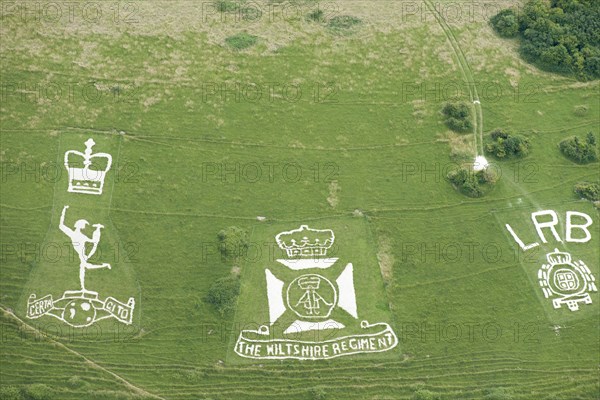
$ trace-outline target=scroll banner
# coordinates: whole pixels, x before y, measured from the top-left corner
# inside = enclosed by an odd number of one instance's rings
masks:
[[[51,316],[77,327],[87,326],[106,318],[114,318],[125,324],[131,324],[135,301],[131,297],[127,303],[121,302],[112,297],[108,297],[103,301],[98,299],[97,293],[93,292],[71,291],[66,291],[61,298],[54,300],[51,293],[39,299],[33,294],[29,296],[27,308],[27,317],[31,319],[39,318],[46,315]],[[76,313],[85,313],[85,320],[79,321],[74,317]],[[89,303],[89,307],[84,306],[77,310],[73,305],[83,305]]]
[[[262,326],[257,330],[245,330],[241,332],[236,343],[235,352],[242,357],[256,359],[287,359],[310,360],[328,359],[355,354],[384,352],[393,348],[399,343],[396,335],[387,323],[370,324],[366,321],[361,321],[361,328],[372,332],[341,337],[320,342],[316,342],[269,338],[269,330],[268,326]]]

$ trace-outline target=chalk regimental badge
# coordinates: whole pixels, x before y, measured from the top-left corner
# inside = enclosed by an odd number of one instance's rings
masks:
[[[559,309],[564,303],[572,311],[579,311],[579,303],[590,304],[593,302],[589,292],[596,292],[597,288],[595,282],[595,278],[588,267],[581,261],[572,261],[572,256],[568,253],[556,250],[552,253],[548,253],[547,258],[548,264],[544,264],[538,271],[538,277],[540,285],[546,298],[553,298],[552,303],[554,308]]]
[[[360,309],[358,308],[354,283],[354,267],[352,263],[337,265],[339,258],[328,258],[327,253],[335,241],[334,231],[327,229],[311,229],[306,224],[297,229],[280,233],[275,238],[278,246],[284,251],[288,258],[275,260],[281,265],[265,269],[269,324],[260,326],[257,330],[244,330],[240,332],[234,351],[241,357],[260,359],[328,359],[347,355],[388,351],[395,347],[399,341],[388,323],[370,323],[365,320],[359,320]]]
[[[112,155],[105,153],[92,153],[92,147],[96,144],[91,137],[85,142],[86,148],[84,153],[74,150],[68,150],[64,156],[64,164],[68,172],[69,180],[68,192],[101,195],[103,190],[104,183],[107,172],[110,170],[112,162]]]
[[[131,324],[136,300],[132,297],[125,303],[111,297],[102,300],[97,292],[86,289],[85,284],[86,270],[105,269],[112,269],[109,263],[93,264],[88,261],[95,253],[100,240],[102,225],[98,224],[92,225],[95,229],[91,238],[82,231],[90,223],[82,219],[76,221],[73,229],[64,224],[66,212],[69,207],[65,206],[62,213],[60,223],[60,229],[71,239],[73,247],[79,258],[79,274],[80,290],[66,290],[59,299],[53,299],[51,293],[39,299],[34,293],[29,296],[27,307],[27,317],[32,320],[45,316],[54,317],[73,327],[80,328],[89,326],[98,321],[109,318],[113,318],[125,324]]]

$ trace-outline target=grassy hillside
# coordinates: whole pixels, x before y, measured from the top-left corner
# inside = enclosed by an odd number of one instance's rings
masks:
[[[262,14],[251,14],[246,3],[227,2],[231,11],[221,12],[210,3],[151,1],[100,5],[101,16],[77,2],[71,18],[66,5],[57,19],[50,8],[37,17],[34,3],[2,3],[1,105],[0,298],[2,339],[0,385],[6,394],[11,387],[56,399],[97,398],[242,399],[409,399],[429,393],[443,399],[596,399],[598,391],[599,296],[576,312],[553,309],[536,280],[547,253],[559,248],[586,262],[599,282],[600,239],[598,210],[572,193],[575,182],[598,179],[598,163],[578,165],[561,155],[557,144],[566,136],[599,133],[598,81],[582,83],[535,69],[518,58],[516,42],[497,37],[487,22],[495,10],[471,9],[463,2],[342,1],[322,4],[322,21],[306,17],[317,8],[316,2],[259,2]],[[379,290],[366,297],[378,316],[391,323],[400,341],[397,348],[380,356],[353,356],[317,362],[281,361],[241,362],[231,353],[245,312],[254,310],[246,288],[257,271],[273,262],[267,251],[235,261],[220,257],[217,232],[232,224],[248,230],[255,249],[274,246],[273,234],[302,223],[323,229],[334,225],[346,230],[343,245],[351,246],[352,230],[364,252],[349,250],[344,256],[366,265]],[[76,284],[77,268],[68,238],[57,229],[62,207],[68,204],[71,225],[77,217],[105,225],[98,262],[111,262],[113,269],[89,272],[90,284],[104,294],[137,298],[133,325],[107,322],[77,330],[50,319],[27,320],[24,313],[29,294],[59,293]],[[449,169],[474,157],[486,133],[501,126],[528,137],[533,147],[527,158],[493,163],[503,176],[485,197],[473,200],[457,192],[445,179]],[[115,158],[103,196],[93,199],[66,193],[67,176],[61,160],[66,149],[79,148],[89,136]],[[241,268],[242,292],[236,314],[223,317],[203,300],[213,281],[231,274],[233,266]],[[530,213],[549,209],[557,211],[563,244],[551,238],[533,251],[522,252],[504,226],[509,223],[526,243],[538,240]],[[444,101],[459,100],[474,104],[475,131],[459,135],[448,130],[440,113]],[[588,243],[564,243],[566,211],[580,211],[594,218]],[[246,49],[233,48],[226,39],[245,32],[258,38]],[[516,3],[501,0],[499,9]]]

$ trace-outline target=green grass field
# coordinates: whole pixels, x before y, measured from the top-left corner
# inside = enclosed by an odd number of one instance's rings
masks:
[[[0,305],[1,311],[0,398],[13,399],[438,399],[599,399],[600,298],[597,292],[577,311],[554,309],[541,290],[536,273],[555,247],[584,261],[600,282],[600,225],[598,209],[572,192],[575,182],[598,180],[599,164],[577,165],[560,154],[558,143],[567,136],[600,132],[599,81],[582,82],[538,70],[518,57],[516,41],[498,38],[486,21],[491,14],[466,2],[344,1],[320,3],[308,1],[227,2],[219,12],[212,2],[168,1],[89,3],[1,2],[1,74]],[[370,322],[389,322],[399,339],[398,347],[387,352],[313,361],[244,360],[232,351],[242,325],[265,322],[264,267],[276,265],[269,250],[275,245],[274,234],[300,226],[334,229],[340,241],[336,256],[355,264],[358,305]],[[87,328],[74,328],[49,317],[27,319],[27,298],[77,289],[77,257],[58,225],[65,204],[69,226],[80,217],[105,226],[94,262],[110,262],[113,268],[87,271],[88,287],[119,299],[136,298],[132,325],[107,319]],[[493,162],[502,178],[483,198],[472,199],[456,191],[445,178],[449,168],[473,159],[485,134],[500,126],[529,137],[533,146],[527,158]],[[89,137],[97,141],[94,150],[111,153],[114,161],[101,196],[68,193],[64,151],[83,148]],[[235,312],[222,316],[204,300],[213,281],[238,272],[242,287]],[[456,135],[444,125],[440,111],[445,100],[475,101],[475,131]],[[542,210],[556,210],[561,243],[546,229],[548,242],[524,253],[504,226],[509,223],[526,244],[539,240],[530,213]],[[232,225],[248,230],[252,253],[234,260],[220,256],[217,232]],[[566,211],[584,212],[593,219],[587,243],[566,242]],[[493,3],[493,10],[523,3],[503,0]],[[306,17],[319,6],[324,19]],[[240,10],[258,7],[260,14]]]

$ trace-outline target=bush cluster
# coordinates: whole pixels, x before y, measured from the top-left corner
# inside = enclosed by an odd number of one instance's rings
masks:
[[[475,171],[466,167],[463,167],[450,171],[447,176],[448,180],[462,193],[470,197],[481,197],[485,194],[484,185],[492,185],[496,183],[497,179],[495,171],[491,169],[487,169],[480,171]]]
[[[213,306],[218,311],[221,316],[225,316],[234,310],[240,290],[240,281],[238,277],[234,276],[229,276],[215,280],[209,289],[205,301]]]
[[[513,10],[507,8],[489,19],[491,24],[498,34],[504,37],[513,37],[518,36],[520,40],[520,52],[522,57],[546,70],[574,75],[583,80],[600,78],[600,8],[597,0],[528,0],[518,17]]]
[[[442,113],[445,118],[445,122],[449,128],[453,130],[458,132],[462,132],[469,131],[473,126],[472,124],[471,109],[469,105],[463,102],[459,102],[455,103],[448,102],[443,106]]]
[[[579,163],[590,163],[598,160],[597,148],[597,144],[595,136],[591,131],[587,135],[585,141],[576,136],[569,137],[560,142],[559,147],[562,153],[567,157]]]
[[[580,182],[574,185],[574,192],[580,197],[595,202],[600,201],[600,183],[596,182],[597,183],[591,182]]]
[[[23,387],[11,386],[0,386],[0,400],[49,400],[54,397],[53,394],[53,390],[47,385],[40,383],[32,383]]]
[[[519,32],[519,24],[517,16],[512,9],[504,9],[490,19],[491,24],[500,36],[507,37],[512,37],[516,36]]]
[[[491,154],[500,159],[515,157],[523,157],[529,154],[530,150],[530,143],[528,138],[518,135],[513,135],[501,129],[496,129],[489,134],[488,142],[485,147],[486,152]]]

